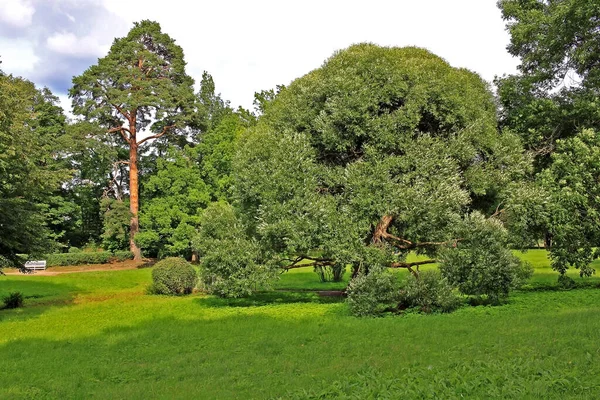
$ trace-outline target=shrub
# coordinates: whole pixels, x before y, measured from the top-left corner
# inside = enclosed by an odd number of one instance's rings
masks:
[[[82,250],[77,247],[69,247],[68,252],[69,253],[73,254],[74,253],[80,253]]]
[[[478,213],[474,213],[465,220],[465,224],[459,231],[459,237],[465,238],[454,248],[449,248],[442,252],[441,257],[440,271],[450,284],[457,287],[462,294],[479,296],[483,295],[493,302],[497,302],[508,296],[510,290],[519,286],[534,273],[530,265],[521,262],[507,247],[508,237],[507,232],[500,221],[492,218],[488,219]]]
[[[156,263],[152,271],[152,276],[153,282],[149,289],[149,293],[153,294],[176,295],[190,294],[196,285],[198,279],[196,270],[192,265],[183,259],[175,257],[168,257]]]
[[[199,233],[193,244],[201,256],[201,277],[203,284],[207,291],[222,297],[239,297],[248,296],[260,288],[268,287],[270,282],[276,275],[275,269],[262,264],[260,258],[261,253],[256,241],[247,237],[243,225],[230,205],[225,203],[214,203],[209,205],[202,215]]]
[[[373,269],[367,274],[361,274],[351,280],[347,290],[349,308],[351,313],[356,316],[375,316],[397,306],[399,299],[399,286],[397,278],[394,274],[382,269]]]
[[[455,293],[455,289],[449,284],[447,279],[442,277],[438,271],[422,271],[418,278],[411,275],[407,280],[400,293],[400,306],[407,308],[415,308],[422,312],[429,313],[438,311],[443,312],[451,312],[461,305],[461,298]]]
[[[11,309],[22,307],[23,305],[24,298],[22,293],[20,292],[11,292],[11,293],[3,298],[4,306],[4,308]]]
[[[102,251],[100,252],[87,252],[69,253],[49,254],[45,256],[48,267],[61,266],[66,266],[88,264],[103,264],[115,261],[124,261],[129,259],[133,259],[133,253],[126,251],[121,251],[113,253],[106,251]]]
[[[572,278],[564,274],[560,274],[558,278],[558,286],[562,289],[563,289],[569,290],[574,288],[578,285],[577,284]]]

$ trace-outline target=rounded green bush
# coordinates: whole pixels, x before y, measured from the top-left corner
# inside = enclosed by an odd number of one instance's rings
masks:
[[[149,290],[150,294],[181,295],[191,293],[196,285],[198,278],[195,268],[189,263],[183,259],[175,257],[169,257],[158,262],[154,267],[152,273],[153,282]]]

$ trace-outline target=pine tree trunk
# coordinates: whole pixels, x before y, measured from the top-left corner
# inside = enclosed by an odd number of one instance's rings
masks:
[[[131,215],[130,226],[130,250],[134,256],[134,260],[142,260],[141,251],[134,241],[136,235],[139,231],[139,222],[138,218],[139,204],[138,165],[137,167],[138,146],[135,131],[135,119],[130,125],[131,134],[129,158],[129,176],[130,180],[129,184],[130,188],[130,211]]]

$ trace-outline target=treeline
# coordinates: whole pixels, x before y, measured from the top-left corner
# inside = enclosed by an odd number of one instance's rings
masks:
[[[321,67],[283,87],[256,94],[255,112],[233,108],[215,92],[214,80],[205,72],[198,92],[194,94],[193,79],[186,74],[183,50],[152,21],[138,22],[126,37],[116,39],[108,54],[74,80],[70,94],[77,120],[67,121],[48,90],[38,90],[29,82],[12,76],[0,75],[0,142],[1,222],[0,252],[7,262],[18,262],[17,253],[37,254],[51,247],[58,251],[94,242],[111,251],[130,249],[136,256],[201,258],[204,282],[212,292],[225,296],[243,296],[268,285],[283,270],[310,265],[324,278],[339,279],[349,265],[352,271],[351,293],[381,300],[388,268],[403,268],[419,277],[419,266],[439,262],[444,282],[466,294],[502,298],[529,274],[509,250],[544,243],[551,253],[553,267],[563,275],[570,266],[589,277],[600,239],[600,132],[597,103],[600,86],[600,10],[590,0],[530,1],[505,0],[498,2],[512,39],[508,51],[522,61],[517,75],[496,78],[497,96],[476,73],[453,67],[427,50],[359,44],[334,53]],[[406,262],[407,253],[427,256],[417,262]]]

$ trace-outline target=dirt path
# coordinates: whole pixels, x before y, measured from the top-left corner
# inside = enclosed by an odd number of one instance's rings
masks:
[[[138,261],[128,260],[128,261],[106,264],[94,264],[74,266],[56,267],[50,267],[45,270],[32,272],[31,274],[24,274],[15,269],[7,269],[3,272],[7,275],[38,276],[53,276],[62,274],[87,272],[110,271],[126,270],[135,269],[147,263],[144,261]]]

